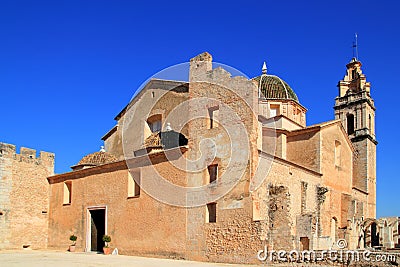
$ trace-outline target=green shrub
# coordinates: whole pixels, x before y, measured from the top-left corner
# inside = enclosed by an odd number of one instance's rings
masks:
[[[73,245],[75,245],[76,244],[77,236],[76,237],[73,233],[69,238],[69,240],[73,242],[72,246]]]
[[[108,235],[103,235],[102,239],[103,241],[104,243],[105,241],[105,247],[108,247],[108,243],[112,242],[111,241],[111,237]]]

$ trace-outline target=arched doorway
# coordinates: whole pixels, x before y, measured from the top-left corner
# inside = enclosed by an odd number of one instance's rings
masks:
[[[378,246],[379,246],[379,233],[377,231],[377,225],[374,221],[371,225],[371,247]]]

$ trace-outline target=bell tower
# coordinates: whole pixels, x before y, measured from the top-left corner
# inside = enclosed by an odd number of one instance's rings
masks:
[[[371,96],[370,91],[370,82],[366,82],[366,78],[361,69],[362,63],[354,58],[346,65],[347,69],[344,78],[338,82],[339,95],[335,100],[335,119],[340,119],[355,149],[355,154],[353,158],[353,189],[363,192],[367,195],[367,202],[363,209],[363,214],[368,218],[375,218],[376,212],[376,147],[377,143],[375,135],[375,110],[374,101]]]

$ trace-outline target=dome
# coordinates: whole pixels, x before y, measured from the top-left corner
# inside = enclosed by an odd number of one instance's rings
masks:
[[[93,167],[96,166],[110,163],[118,161],[116,157],[109,153],[104,151],[99,151],[101,152],[97,152],[89,154],[85,156],[79,161],[77,165],[70,167],[74,170],[77,170],[89,167]]]
[[[263,75],[256,77],[252,79],[258,82],[258,89],[261,90],[261,94],[267,99],[288,100],[293,100],[299,102],[297,96],[291,87],[283,80],[277,76],[273,75],[265,74],[261,74]]]

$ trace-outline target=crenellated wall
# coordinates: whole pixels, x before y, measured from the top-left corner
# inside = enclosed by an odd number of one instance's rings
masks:
[[[36,150],[23,147],[20,148],[20,153],[17,155],[16,146],[11,144],[0,143],[0,249],[17,248],[21,248],[28,245],[32,248],[46,248],[47,244],[49,187],[46,177],[54,175],[54,154],[41,151],[39,157],[37,157]]]

